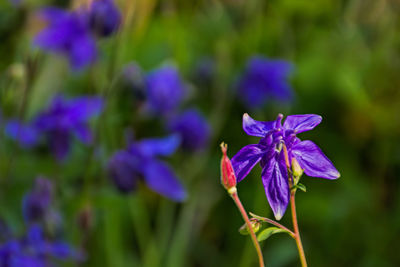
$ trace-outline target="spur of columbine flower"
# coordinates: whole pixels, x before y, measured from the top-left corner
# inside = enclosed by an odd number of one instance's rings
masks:
[[[180,139],[178,135],[172,135],[164,138],[154,138],[144,139],[140,141],[134,142],[126,149],[115,152],[108,162],[108,173],[114,184],[120,192],[127,193],[134,191],[139,180],[143,179],[147,186],[154,191],[166,197],[179,202],[185,200],[186,196],[186,192],[182,185],[169,166],[156,158],[159,156],[168,156],[174,153],[180,143]]]
[[[261,137],[259,143],[245,146],[232,158],[232,162],[238,181],[243,180],[257,163],[260,163],[262,170],[262,180],[268,201],[272,209],[276,219],[279,221],[284,214],[288,205],[290,198],[289,177],[287,165],[289,164],[293,165],[298,164],[308,176],[330,179],[336,179],[341,176],[330,160],[325,156],[321,150],[316,144],[309,140],[301,141],[296,134],[311,130],[321,122],[322,117],[314,114],[292,115],[288,116],[282,126],[283,115],[280,113],[275,121],[267,122],[255,121],[246,112],[243,116],[243,129],[249,135]]]

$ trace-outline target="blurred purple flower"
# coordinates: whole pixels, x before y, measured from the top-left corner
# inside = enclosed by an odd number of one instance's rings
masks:
[[[296,137],[296,134],[311,130],[321,122],[321,116],[312,114],[298,115],[289,115],[282,126],[282,121],[283,115],[280,113],[276,121],[266,122],[254,121],[246,112],[243,116],[243,129],[249,135],[260,137],[262,138],[258,144],[253,144],[243,147],[232,159],[232,164],[239,182],[244,179],[255,165],[259,162],[262,168],[262,179],[268,201],[272,209],[277,220],[281,219],[285,212],[290,198],[290,191],[288,181],[288,171],[285,162],[284,153],[282,149],[284,144],[287,148],[290,163],[293,159],[297,160],[300,166],[308,176],[330,179],[336,179],[340,177],[340,174],[329,159],[325,156],[318,146],[309,140],[303,141]]]
[[[170,121],[169,126],[170,130],[177,133],[181,136],[182,142],[182,147],[186,149],[194,151],[196,150],[200,150],[206,147],[210,138],[210,134],[211,130],[209,125],[205,117],[201,113],[194,109],[189,109],[182,114],[177,116]]]
[[[129,90],[137,100],[142,101],[146,100],[146,91],[145,78],[142,70],[138,64],[134,63],[130,63],[124,67],[122,74],[122,82],[123,87]]]
[[[273,98],[282,101],[286,101],[292,99],[292,90],[288,82],[288,78],[293,68],[292,64],[283,60],[272,60],[259,56],[251,58],[248,62],[244,73],[239,82],[239,93],[245,104],[250,108],[258,108],[265,104],[269,98]]]
[[[24,124],[14,120],[9,121],[6,126],[6,135],[11,138],[18,141],[22,147],[30,147],[36,145],[39,140],[39,135],[45,135],[51,148],[58,160],[63,160],[68,153],[72,135],[76,136],[80,141],[86,144],[91,144],[93,138],[92,133],[88,125],[88,121],[93,117],[99,115],[102,110],[104,104],[102,98],[98,97],[91,97],[85,96],[67,100],[63,96],[59,95],[54,97],[48,109],[38,115],[32,123]]]
[[[37,34],[34,40],[34,44],[44,50],[67,56],[73,69],[78,70],[83,68],[95,61],[97,54],[97,50],[95,41],[90,31],[87,14],[84,10],[68,11],[56,8],[49,7],[43,9],[39,12],[39,16],[44,19],[47,25],[42,31]]]
[[[121,23],[121,15],[113,0],[93,0],[89,12],[89,22],[91,30],[99,36],[102,37],[107,37],[111,35],[117,31]]]
[[[158,114],[166,115],[176,110],[179,106],[184,96],[185,90],[185,85],[180,76],[179,73],[175,67],[167,65],[159,68],[149,73],[146,78],[147,94],[148,99],[148,104],[151,110]]]
[[[147,186],[154,191],[166,197],[178,202],[183,201],[186,197],[186,192],[182,185],[177,178],[172,170],[168,165],[157,159],[157,156],[168,156],[174,153],[180,142],[180,138],[176,135],[172,135],[164,138],[159,138],[145,139],[133,143],[125,150],[117,151],[111,158],[108,163],[108,172],[114,184],[121,192],[126,193],[130,192],[134,190],[139,179],[143,179]]]
[[[40,220],[44,218],[46,214],[49,210],[50,205],[52,201],[53,193],[53,185],[50,180],[43,178],[37,178],[33,190],[26,194],[23,200],[22,209],[24,217],[27,222],[32,222]]]
[[[211,86],[214,79],[215,79],[216,69],[216,61],[211,58],[205,57],[196,62],[196,63],[194,67],[193,77],[196,82],[201,85],[207,86]]]
[[[51,242],[45,239],[41,227],[37,225],[32,225],[28,230],[27,235],[21,239],[12,239],[0,246],[0,266],[9,267],[35,267],[54,266],[52,263],[52,258],[63,260],[74,260],[78,261],[82,260],[82,254],[74,249],[66,243],[58,241]]]

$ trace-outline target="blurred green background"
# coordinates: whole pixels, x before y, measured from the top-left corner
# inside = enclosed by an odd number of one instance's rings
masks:
[[[27,1],[18,8],[3,0],[0,4],[0,100],[5,119],[18,113],[25,84],[19,71],[21,64],[37,64],[26,106],[25,118],[30,118],[43,107],[55,92],[65,92],[72,95],[103,92],[128,62],[136,61],[146,72],[166,62],[174,62],[190,86],[190,96],[186,103],[199,107],[207,116],[212,126],[213,136],[208,149],[200,153],[179,152],[169,160],[188,190],[189,198],[184,204],[175,204],[142,187],[134,194],[122,196],[114,190],[104,171],[107,159],[112,152],[124,146],[124,129],[131,128],[140,137],[163,136],[162,121],[141,116],[131,103],[125,104],[123,90],[116,85],[108,96],[107,117],[101,124],[101,144],[94,160],[90,158],[91,149],[75,143],[72,155],[64,165],[57,164],[48,153],[41,151],[24,151],[1,135],[0,160],[0,216],[16,231],[23,232],[24,226],[20,207],[23,194],[30,189],[36,176],[42,174],[56,181],[58,194],[54,203],[62,213],[64,234],[70,242],[87,250],[88,260],[81,266],[242,266],[256,266],[257,259],[249,238],[238,233],[242,220],[233,202],[220,184],[219,163],[221,155],[219,143],[223,141],[229,145],[228,153],[231,158],[244,145],[258,142],[258,138],[247,136],[241,128],[241,116],[245,112],[262,121],[275,120],[277,113],[290,114],[314,113],[323,116],[323,122],[314,130],[300,135],[300,139],[311,139],[319,145],[341,173],[341,178],[335,181],[306,177],[301,180],[307,187],[307,193],[298,192],[297,199],[299,225],[309,266],[400,266],[400,178],[400,2],[393,0],[352,0],[346,1],[324,0],[310,1],[304,0],[156,1],[117,1],[126,21],[118,36],[100,41],[101,57],[95,66],[81,73],[71,73],[64,59],[41,53],[31,47],[31,40],[38,27],[32,12],[45,5],[72,6],[78,4],[66,0],[50,1]],[[296,97],[291,104],[272,103],[256,111],[249,111],[241,103],[234,86],[248,59],[255,54],[292,61],[296,68],[290,80]],[[245,209],[266,217],[272,216],[260,177],[260,168],[256,167],[246,179],[237,186]],[[262,244],[267,266],[299,266],[295,242],[285,235],[274,235]],[[215,79],[207,86],[197,84],[192,78],[195,66],[204,57],[215,61]],[[77,225],[83,211],[89,214],[91,228],[84,231]],[[292,227],[288,212],[282,220],[283,224]],[[91,189],[82,189],[87,180]]]

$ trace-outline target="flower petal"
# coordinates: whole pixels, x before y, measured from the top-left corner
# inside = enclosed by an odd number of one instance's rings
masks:
[[[249,135],[261,137],[264,137],[268,132],[274,128],[275,121],[269,122],[265,122],[257,121],[253,119],[246,113],[244,113],[243,116],[243,130]]]
[[[236,174],[237,182],[239,182],[245,178],[251,170],[261,159],[264,152],[257,144],[252,144],[244,147],[237,153],[235,154],[231,160],[232,165]]]
[[[83,143],[88,145],[92,143],[93,141],[93,137],[92,133],[90,129],[87,125],[83,124],[78,124],[74,126],[73,131],[76,137]]]
[[[145,174],[144,178],[149,188],[162,195],[175,201],[181,202],[186,199],[187,194],[185,190],[169,166],[162,162],[154,160],[150,160],[146,165]]]
[[[318,146],[311,141],[307,140],[295,144],[292,148],[292,153],[304,171],[308,176],[324,178],[329,179],[336,179],[340,177],[340,174],[329,159],[324,154]]]
[[[168,156],[174,153],[180,144],[181,140],[178,134],[173,134],[163,138],[152,138],[144,139],[141,141],[135,143],[130,146],[129,150],[139,150],[143,155],[151,157],[157,155]]]
[[[301,115],[288,115],[286,119],[283,126],[286,130],[294,130],[298,133],[299,133],[311,130],[316,126],[322,121],[322,117],[318,115],[312,114],[305,114]]]
[[[89,65],[95,61],[97,56],[97,50],[95,40],[88,34],[83,34],[83,35],[75,39],[69,51],[69,60],[71,65],[74,70],[79,70]]]
[[[39,132],[35,127],[28,125],[23,124],[20,122],[16,120],[11,120],[6,124],[5,129],[5,134],[12,139],[18,141],[21,146],[25,148],[29,148],[34,146],[38,143],[39,139]]]
[[[274,215],[277,220],[280,220],[284,214],[288,205],[290,197],[290,193],[288,181],[288,177],[287,170],[283,157],[283,153],[280,153],[280,159],[273,158],[267,162],[267,165],[263,168],[262,175],[262,179],[268,201],[273,211]]]

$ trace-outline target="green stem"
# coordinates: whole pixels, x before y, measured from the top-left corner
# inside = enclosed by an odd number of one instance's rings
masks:
[[[256,250],[259,260],[259,266],[261,267],[265,267],[262,253],[261,248],[257,240],[257,238],[253,230],[252,226],[245,209],[244,208],[239,198],[235,187],[230,190],[234,189],[234,191],[230,194],[232,198],[237,206],[242,216],[246,223],[252,239],[253,244]]]
[[[291,230],[277,222],[271,219],[264,217],[259,216],[251,212],[248,213],[254,218],[258,220],[260,220],[274,225],[290,233],[290,235],[294,238],[295,235]]]

